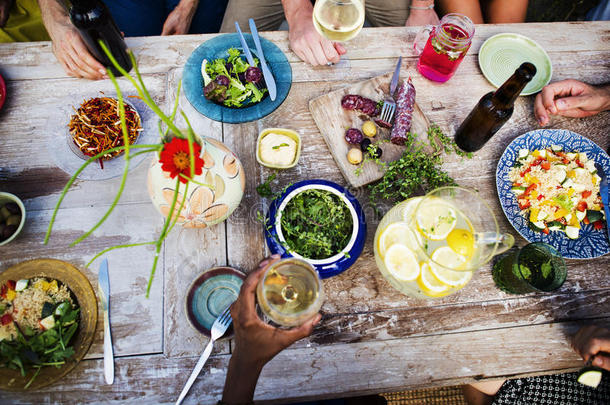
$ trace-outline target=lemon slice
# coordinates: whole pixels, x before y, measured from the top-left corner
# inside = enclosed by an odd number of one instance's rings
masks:
[[[418,227],[421,233],[428,239],[437,241],[446,239],[455,226],[457,221],[456,212],[451,206],[439,199],[438,201],[431,201],[423,206],[420,205],[419,208],[415,214]]]
[[[417,280],[419,286],[424,294],[428,296],[434,297],[438,297],[446,294],[449,290],[449,286],[441,283],[435,278],[431,271],[431,266],[427,263],[422,263],[421,268],[420,276]]]
[[[474,237],[471,231],[464,229],[453,229],[448,235],[446,240],[449,247],[455,252],[459,254],[468,258],[471,258],[474,252]]]
[[[424,197],[413,197],[406,203],[402,210],[402,217],[404,221],[409,222],[413,219],[412,218],[414,212],[417,205]]]
[[[379,245],[378,247],[379,253],[383,258],[385,255],[387,250],[392,246],[396,244],[400,244],[405,246],[414,251],[418,249],[418,243],[415,234],[411,230],[409,226],[406,222],[397,222],[388,226],[381,234],[379,238]]]
[[[419,276],[420,270],[420,266],[414,253],[407,247],[401,244],[394,244],[387,249],[384,261],[385,266],[392,276],[393,276],[400,281],[413,281]]]
[[[456,269],[466,263],[466,258],[447,246],[443,246],[435,250],[432,255],[432,260],[436,263],[430,263],[432,273],[436,279],[445,285],[453,287],[464,286],[472,278],[472,271],[456,271],[450,270],[451,268]]]

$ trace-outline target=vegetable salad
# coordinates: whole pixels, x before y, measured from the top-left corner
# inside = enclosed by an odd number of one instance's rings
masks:
[[[202,75],[204,83],[204,98],[229,107],[241,108],[251,104],[260,102],[268,91],[263,85],[264,83],[262,72],[258,65],[258,59],[254,58],[255,66],[250,66],[241,56],[241,52],[237,49],[231,47],[228,51],[229,58],[226,60],[222,58],[216,59],[210,62],[204,59],[202,65]]]
[[[597,174],[594,162],[583,152],[564,152],[560,146],[553,145],[549,148],[533,150],[522,149],[509,174],[510,180],[513,184],[512,190],[518,202],[522,215],[528,218],[530,226],[533,230],[547,234],[553,231],[563,231],[570,239],[578,239],[582,224],[592,224],[598,230],[602,229],[604,216],[600,193],[600,178]]]

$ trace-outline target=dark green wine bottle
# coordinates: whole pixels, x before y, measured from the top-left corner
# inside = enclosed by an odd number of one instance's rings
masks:
[[[455,137],[456,144],[463,150],[469,152],[473,152],[479,150],[509,119],[513,112],[515,101],[528,82],[532,80],[536,73],[536,69],[533,64],[525,62],[517,69],[513,75],[494,92],[491,92],[483,96],[475,107],[468,116],[462,123],[456,132]]]

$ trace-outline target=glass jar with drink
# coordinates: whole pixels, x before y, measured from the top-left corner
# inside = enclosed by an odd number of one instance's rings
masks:
[[[321,279],[312,265],[302,259],[290,258],[281,260],[271,265],[265,272],[257,287],[257,299],[260,307],[264,314],[277,324],[284,326],[298,326],[317,314],[324,300],[324,293]]]
[[[438,82],[447,82],[454,74],[470,47],[475,30],[473,22],[466,16],[455,13],[445,14],[438,26],[427,25],[417,35],[414,42],[415,53],[420,55],[417,65],[419,72],[428,79]]]

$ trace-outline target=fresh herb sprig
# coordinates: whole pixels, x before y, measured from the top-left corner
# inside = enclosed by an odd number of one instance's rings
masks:
[[[405,150],[398,160],[384,164],[382,167],[385,171],[383,178],[376,183],[369,185],[370,199],[372,205],[376,207],[379,200],[388,200],[392,202],[396,202],[410,197],[417,192],[426,192],[443,186],[456,185],[455,181],[441,168],[443,152],[447,154],[452,152],[464,157],[470,158],[471,154],[466,154],[459,149],[452,139],[443,134],[442,130],[437,125],[431,125],[427,131],[428,142],[418,142],[415,134],[409,133],[405,146]],[[432,153],[425,152],[426,147],[432,148]]]
[[[21,375],[25,377],[30,368],[38,369],[24,388],[28,388],[39,374],[42,367],[49,366],[60,367],[65,364],[67,359],[74,355],[75,351],[70,342],[78,328],[80,309],[67,301],[57,305],[54,310],[56,322],[54,327],[38,334],[30,328],[21,329],[17,325],[17,339],[0,341],[0,366],[21,371]]]
[[[352,216],[346,204],[336,195],[324,190],[311,189],[301,192],[289,201],[282,213],[281,222],[282,230],[288,249],[310,259],[322,259],[334,256],[345,248],[351,236],[353,228]]]
[[[274,195],[273,190],[272,192],[271,184],[275,179],[277,175],[276,173],[272,173],[267,179],[267,180],[256,187],[256,190],[259,195],[264,198],[272,198]]]

